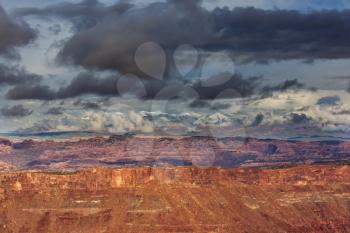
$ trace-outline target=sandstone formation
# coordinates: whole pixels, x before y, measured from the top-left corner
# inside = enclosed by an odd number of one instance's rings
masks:
[[[0,233],[92,233],[155,232],[159,233],[172,232],[198,232],[262,233],[281,232],[309,233],[350,232],[350,166],[313,165],[279,169],[242,168],[232,169],[185,167],[159,168],[122,168],[118,169],[96,168],[85,169],[78,172],[69,172],[51,173],[32,171],[5,173],[0,174]]]
[[[347,163],[350,158],[350,142],[346,141],[295,141],[230,138],[217,139],[209,137],[131,137],[113,136],[108,138],[99,137],[88,139],[82,139],[78,141],[58,141],[48,140],[40,141],[26,140],[18,142],[11,142],[7,140],[0,140],[0,160],[18,169],[25,170],[35,169],[45,171],[75,170],[84,167],[140,167],[168,166],[231,167],[238,167],[242,166],[255,167],[294,164],[336,163]],[[4,169],[0,165],[0,171]]]

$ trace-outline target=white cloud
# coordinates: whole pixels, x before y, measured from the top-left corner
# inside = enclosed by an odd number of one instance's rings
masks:
[[[221,128],[242,128],[249,127],[260,112],[265,116],[260,126],[253,130],[259,131],[259,127],[270,127],[272,135],[275,127],[287,127],[290,133],[301,125],[295,125],[290,121],[292,113],[303,114],[312,119],[309,126],[329,133],[339,130],[345,132],[350,125],[350,93],[343,91],[319,91],[315,92],[305,90],[277,93],[270,97],[258,100],[248,98],[243,101],[231,100],[214,100],[220,103],[231,103],[232,107],[222,110],[214,110],[206,108],[190,108],[186,102],[171,101],[171,108],[177,111],[167,111],[162,108],[163,104],[147,105],[143,100],[133,99],[111,98],[108,105],[101,105],[101,111],[84,111],[79,107],[73,105],[74,100],[66,100],[63,106],[63,115],[45,115],[49,108],[60,106],[60,101],[53,101],[46,105],[42,105],[40,101],[28,101],[25,106],[33,111],[32,115],[20,120],[0,118],[9,127],[7,131],[15,130],[19,128],[31,130],[35,132],[40,131],[100,131],[112,133],[125,133],[129,132],[144,133],[153,133],[165,129],[169,134],[173,130],[185,135],[191,132],[210,127]],[[322,97],[338,95],[341,100],[335,105],[316,105],[317,101]],[[0,107],[9,104],[0,102]],[[97,98],[89,100],[96,102]]]

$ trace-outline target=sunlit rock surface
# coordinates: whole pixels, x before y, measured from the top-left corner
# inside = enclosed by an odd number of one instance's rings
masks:
[[[57,172],[53,173],[29,171],[6,173],[0,174],[0,232],[9,233],[17,232],[28,233],[74,233],[157,232],[267,232],[318,232],[322,233],[337,232],[350,232],[350,166],[313,165],[287,168],[240,168],[232,169],[185,167],[159,168],[121,168],[117,169],[97,168],[84,169],[78,172]]]

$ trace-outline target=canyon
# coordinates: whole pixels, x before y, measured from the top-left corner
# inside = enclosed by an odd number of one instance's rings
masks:
[[[0,171],[29,170],[51,171],[72,170],[89,167],[107,167],[111,168],[122,167],[150,167],[173,166],[218,167],[230,168],[235,167],[249,167],[280,166],[300,164],[348,163],[350,158],[350,142],[337,140],[327,141],[299,141],[270,139],[236,138],[188,137],[161,137],[112,136],[108,137],[96,137],[84,139],[58,141],[60,140],[16,140],[0,139]]]
[[[211,232],[249,233],[278,232],[313,233],[350,232],[350,165],[302,165],[288,168],[228,168],[169,167],[113,168],[88,168],[72,172],[15,171],[0,173],[0,233],[95,233],[136,232],[140,233],[153,232],[194,232],[198,233]]]
[[[126,232],[149,233],[184,232],[203,233],[283,233],[327,233],[331,232],[342,233],[350,232],[350,142],[337,140],[313,141],[302,141],[243,138],[176,137],[111,136],[60,140],[0,139],[0,233],[122,233]]]

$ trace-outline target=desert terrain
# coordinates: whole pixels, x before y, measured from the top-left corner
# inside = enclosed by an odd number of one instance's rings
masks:
[[[268,139],[252,139],[228,138],[216,139],[208,137],[153,137],[111,136],[72,140],[0,140],[0,233],[7,233],[142,233],[191,232],[195,233],[214,232],[246,233],[281,232],[309,233],[350,232],[350,165],[348,165],[350,142],[344,141],[288,141]]]
[[[185,137],[154,137],[132,136],[112,136],[108,137],[97,137],[73,140],[42,140],[22,139],[12,140],[0,139],[0,171],[29,170],[51,171],[74,170],[89,167],[138,167],[181,166],[218,167],[230,168],[235,167],[251,167],[274,166],[302,164],[348,163],[350,156],[350,142],[337,140],[327,141],[301,141],[266,139],[242,138]]]
[[[73,233],[158,232],[194,232],[198,233],[211,232],[251,233],[290,232],[311,233],[350,232],[350,166],[314,165],[279,169],[245,168],[224,169],[220,168],[179,167],[165,168],[90,168],[75,172],[52,173],[33,171],[10,172],[0,174],[0,233]]]

